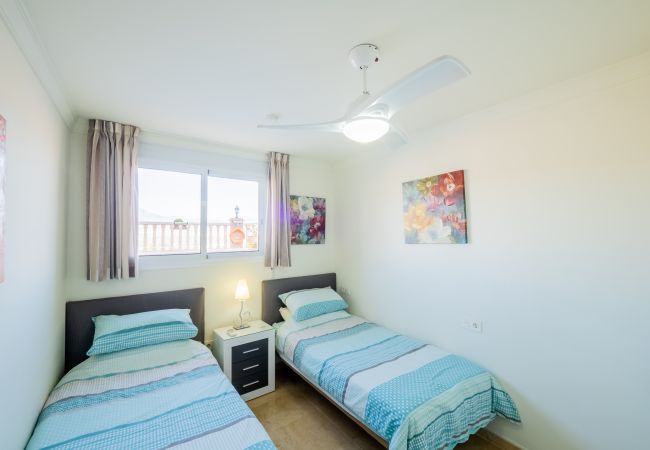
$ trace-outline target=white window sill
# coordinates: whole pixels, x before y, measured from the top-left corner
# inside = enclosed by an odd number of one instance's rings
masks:
[[[139,257],[139,270],[143,271],[198,267],[216,265],[235,260],[240,260],[263,261],[263,252],[257,251],[255,252],[231,252],[215,253],[207,255],[199,254],[191,254],[187,255],[179,254],[164,255],[142,256]]]

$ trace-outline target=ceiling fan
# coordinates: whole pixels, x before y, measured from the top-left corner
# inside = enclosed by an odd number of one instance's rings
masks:
[[[363,94],[351,104],[343,117],[333,121],[303,124],[289,124],[257,125],[261,128],[332,132],[341,133],[355,142],[366,143],[375,141],[383,137],[390,131],[399,141],[406,142],[406,137],[403,131],[391,120],[393,116],[410,102],[468,76],[471,72],[462,62],[452,56],[441,56],[404,77],[378,94],[372,96],[367,88],[367,70],[374,64],[379,62],[379,48],[372,44],[360,44],[351,49],[349,56],[350,61],[354,67],[361,70],[363,75]]]

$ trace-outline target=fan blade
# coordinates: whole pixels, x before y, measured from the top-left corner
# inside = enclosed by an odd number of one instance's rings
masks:
[[[350,120],[358,116],[360,112],[367,108],[369,104],[374,98],[369,93],[365,92],[360,96],[353,101],[348,107],[344,120]]]
[[[381,106],[389,119],[410,102],[444,87],[469,75],[470,71],[465,65],[453,56],[441,56],[403,78],[369,100],[366,105],[361,107],[355,115],[361,115],[372,114],[373,110]]]
[[[311,131],[334,132],[341,132],[344,124],[344,120],[339,120],[335,121],[317,123],[299,124],[269,125],[261,124],[257,125],[258,128],[273,129],[281,129],[303,131]]]
[[[395,150],[407,144],[408,142],[408,138],[405,132],[398,126],[391,122],[391,128],[389,132],[383,139],[385,144],[389,150]]]

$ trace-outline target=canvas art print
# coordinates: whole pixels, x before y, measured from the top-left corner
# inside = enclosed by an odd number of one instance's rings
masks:
[[[324,244],[325,240],[325,230],[326,202],[324,198],[320,198],[303,196],[296,196],[292,195],[290,198],[291,232],[291,244]]]
[[[413,181],[403,183],[403,206],[405,242],[409,244],[442,243],[467,243],[467,227],[465,205],[464,180],[464,171],[460,170]]]
[[[5,171],[5,155],[6,133],[6,122],[2,115],[0,115],[0,284],[4,281],[5,264],[4,225],[5,203],[4,185]]]

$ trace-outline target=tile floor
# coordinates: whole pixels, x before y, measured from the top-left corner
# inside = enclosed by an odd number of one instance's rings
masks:
[[[343,450],[382,449],[383,447],[283,364],[279,364],[276,374],[276,390],[272,393],[252,400],[247,403],[264,426],[279,450]],[[467,442],[454,448],[460,450],[502,450],[479,436],[472,436]]]

